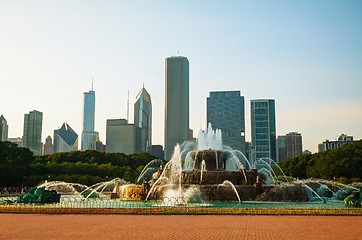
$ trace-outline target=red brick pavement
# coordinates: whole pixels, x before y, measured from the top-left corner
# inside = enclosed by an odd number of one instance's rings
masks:
[[[67,215],[25,214],[0,214],[0,239],[125,239],[269,239],[362,239],[362,217],[358,216],[258,216],[246,215],[242,216],[192,215]]]

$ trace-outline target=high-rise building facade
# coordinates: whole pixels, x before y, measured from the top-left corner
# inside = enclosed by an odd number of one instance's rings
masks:
[[[302,154],[302,135],[299,133],[295,132],[291,132],[287,134],[286,133],[285,141],[286,153],[286,157],[288,158],[297,156]]]
[[[90,144],[93,144],[97,140],[99,133],[94,131],[95,123],[95,90],[94,92],[93,89],[88,92],[84,92],[83,117],[83,129],[82,134],[81,151],[89,149]]]
[[[148,151],[151,155],[156,157],[160,159],[164,159],[164,155],[163,146],[161,145],[153,145],[149,147],[149,151]]]
[[[250,161],[251,161],[251,154],[252,146],[251,142],[245,142],[245,154],[244,154],[246,158]]]
[[[229,146],[233,149],[241,151],[245,156],[245,119],[244,102],[244,98],[239,91],[217,91],[213,92],[210,92],[210,96],[207,99],[207,123],[211,123],[214,129],[220,129],[222,132],[223,145]]]
[[[353,136],[348,136],[345,134],[341,134],[337,137],[337,141],[353,141]]]
[[[3,115],[1,115],[0,118],[0,141],[8,141],[8,127],[7,122]]]
[[[106,129],[106,152],[121,152],[127,154],[131,154],[135,153],[135,124],[128,124],[127,119],[108,119]]]
[[[54,147],[53,145],[51,136],[48,136],[46,139],[45,143],[44,144],[44,149],[43,154],[45,155],[49,154],[53,154],[54,152]]]
[[[134,116],[135,134],[136,132],[135,141],[136,141],[135,145],[136,149],[135,148],[136,153],[143,151],[147,151],[152,144],[152,107],[150,94],[146,91],[147,90],[143,87],[137,96],[134,106]]]
[[[165,134],[165,149],[164,147],[165,155],[165,159],[167,160],[171,159],[174,148],[177,143],[181,144],[183,142],[189,139],[189,62],[186,57],[178,56],[176,57],[169,57],[165,59]]]
[[[280,135],[277,137],[276,144],[277,151],[276,153],[277,155],[276,160],[277,158],[276,162],[280,163],[286,159],[287,158],[286,147],[286,136],[284,135]]]
[[[340,134],[342,135],[338,136],[336,141],[334,141],[326,140],[319,144],[318,145],[318,152],[323,152],[327,150],[334,149],[338,148],[345,144],[349,143],[353,143],[353,136],[348,136],[344,134]]]
[[[28,147],[34,154],[34,155],[38,155],[41,154],[42,150],[41,138],[42,134],[42,125],[43,113],[35,110],[34,111],[30,111],[29,114],[25,114],[24,117],[24,124],[22,141],[24,147]]]
[[[54,130],[54,153],[61,152],[66,152],[78,150],[78,136],[75,132],[67,123],[63,123],[62,127],[58,130]]]
[[[276,161],[276,134],[275,111],[275,101],[272,99],[258,99],[256,100],[251,100],[251,128],[252,150],[252,161],[254,162],[260,158],[270,158]]]
[[[23,146],[22,142],[22,138],[18,137],[16,138],[8,138],[8,141],[11,142],[18,144],[18,146]]]

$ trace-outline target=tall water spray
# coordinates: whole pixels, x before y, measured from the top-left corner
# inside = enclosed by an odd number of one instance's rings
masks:
[[[223,150],[222,139],[222,133],[220,129],[213,130],[212,127],[211,123],[208,124],[208,129],[204,131],[200,129],[199,134],[197,140],[198,146],[197,144],[197,149],[198,151],[203,150],[210,150],[208,149],[217,150]]]

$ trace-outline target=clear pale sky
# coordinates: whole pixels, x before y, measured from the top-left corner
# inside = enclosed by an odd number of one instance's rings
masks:
[[[43,112],[43,126],[42,141],[64,122],[68,123],[80,137],[82,129],[82,114],[83,92],[90,90],[93,75],[96,95],[96,130],[100,132],[101,140],[105,143],[106,119],[127,117],[127,91],[130,91],[130,122],[133,122],[133,102],[143,83],[151,96],[153,107],[153,144],[164,144],[164,59],[169,56],[182,55],[187,57],[190,63],[190,126],[197,136],[198,129],[206,127],[206,98],[212,90],[241,90],[246,102],[246,139],[250,141],[250,99],[269,98],[276,100],[277,135],[284,135],[291,131],[301,132],[303,139],[303,149],[317,151],[317,144],[326,139],[332,140],[341,133],[353,135],[355,139],[362,139],[362,1],[188,1],[93,1],[89,0],[49,1],[24,1],[0,0],[0,114],[4,114],[9,126],[9,137],[22,137],[24,114],[34,110]]]

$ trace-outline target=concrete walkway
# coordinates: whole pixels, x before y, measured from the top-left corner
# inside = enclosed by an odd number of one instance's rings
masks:
[[[249,216],[185,215],[56,215],[34,214],[0,214],[0,239],[269,239],[362,239],[362,217],[358,216],[351,217],[347,216]]]

